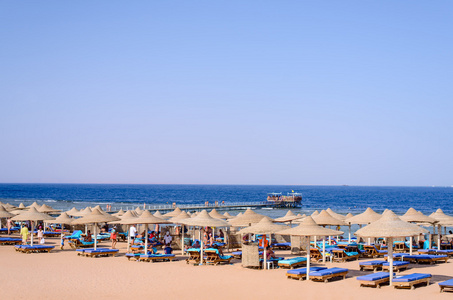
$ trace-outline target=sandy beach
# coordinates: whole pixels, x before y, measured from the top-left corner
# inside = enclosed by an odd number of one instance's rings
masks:
[[[126,243],[118,243],[120,254],[115,257],[91,258],[77,256],[75,251],[66,246],[64,251],[56,249],[50,253],[34,254],[25,254],[14,251],[13,246],[0,246],[0,284],[2,299],[122,299],[138,297],[176,299],[266,299],[287,298],[336,299],[394,299],[407,296],[413,299],[451,299],[452,292],[439,293],[438,282],[453,278],[453,269],[451,261],[434,265],[414,265],[402,275],[416,272],[431,273],[433,277],[430,286],[421,286],[413,290],[397,290],[392,287],[384,286],[380,289],[359,287],[356,277],[368,273],[359,271],[359,261],[343,263],[326,263],[326,267],[344,267],[350,270],[347,278],[326,283],[308,281],[288,280],[285,275],[286,269],[258,270],[242,268],[240,260],[233,260],[233,265],[205,266],[195,266],[186,264],[185,257],[177,254],[177,261],[151,263],[128,261],[124,256]],[[47,238],[47,244],[58,245],[58,238]],[[290,256],[289,251],[275,251],[280,256]],[[109,242],[102,242],[101,246],[109,247]]]

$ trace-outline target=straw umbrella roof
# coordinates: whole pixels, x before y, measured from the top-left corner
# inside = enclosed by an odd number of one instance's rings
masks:
[[[436,210],[437,211],[428,216],[439,221],[441,225],[442,224],[449,225],[453,225],[453,217],[450,216],[445,214],[440,208]]]
[[[27,206],[28,208],[35,207],[37,209],[41,207],[36,201],[31,204],[32,205]]]
[[[206,227],[204,226],[213,227],[229,227],[230,225],[229,223],[223,220],[214,218],[209,215],[206,210],[202,210],[196,217],[183,220],[180,221],[180,223],[191,226],[201,226]]]
[[[389,210],[387,212],[383,213],[382,217],[378,220],[356,231],[355,235],[362,237],[379,237],[388,238],[395,237],[416,236],[422,233],[429,232],[417,225],[401,220],[393,211]]]
[[[123,222],[128,222],[128,221],[133,219],[136,220],[137,218],[135,211],[127,210],[123,215],[118,217],[120,220],[108,222],[111,224],[126,224]]]
[[[239,227],[246,226],[257,223],[262,220],[265,216],[254,212],[253,210],[249,209],[247,209],[242,215],[232,219],[228,220],[231,226]]]
[[[53,220],[54,218],[45,213],[42,213],[38,211],[35,207],[31,207],[28,211],[22,211],[19,215],[12,217],[12,220],[17,221],[34,221],[49,220]]]
[[[17,210],[17,207],[8,203],[2,205],[4,206],[6,210],[10,211],[13,210]]]
[[[70,209],[71,210],[66,211],[66,214],[70,216],[76,216],[77,213],[79,213],[79,210],[74,207]]]
[[[119,210],[119,211],[111,215],[116,216],[118,216],[119,217],[123,215],[125,213],[122,208]]]
[[[138,218],[134,218],[126,220],[121,220],[121,223],[126,225],[137,224],[162,224],[166,223],[166,224],[170,223],[170,222],[164,219],[153,216],[148,210],[146,210],[142,212],[142,213]]]
[[[186,219],[191,218],[189,214],[187,212],[183,211],[177,216],[173,217],[169,219],[169,221],[175,223],[179,223],[179,221]]]
[[[0,205],[0,218],[9,218],[14,216],[14,214],[7,211],[6,210],[3,206],[4,205]]]
[[[287,225],[284,225],[273,223],[271,219],[269,218],[263,218],[261,221],[248,227],[244,228],[239,231],[240,234],[246,234],[250,233],[257,234],[269,234],[273,233],[289,228]]]
[[[13,215],[17,215],[22,213],[23,212],[27,210],[23,210],[15,209],[13,210],[8,210],[10,211],[6,210],[9,212],[13,214]]]
[[[330,236],[339,235],[343,234],[343,231],[339,231],[327,228],[317,225],[311,216],[307,216],[298,226],[277,232],[277,234],[285,235],[306,236]]]
[[[88,215],[92,212],[92,209],[89,207],[85,207],[87,208],[83,209],[76,213],[75,212],[72,214],[73,216],[82,217]]]
[[[427,216],[411,207],[403,216],[400,216],[400,219],[407,222],[426,223],[435,223],[439,222],[435,219]]]
[[[17,209],[27,209],[27,207],[21,202],[18,207]]]
[[[164,217],[168,218],[177,216],[181,213],[181,209],[178,207],[176,207],[173,211],[168,213],[164,214]]]
[[[313,217],[319,214],[319,212],[320,211],[316,210],[310,215]]]
[[[44,204],[39,208],[37,208],[38,211],[44,213],[51,213],[60,212],[60,210],[57,210],[46,204]]]
[[[342,225],[347,225],[344,221],[337,219],[330,215],[326,210],[322,210],[320,214],[319,212],[319,215],[314,216],[313,219],[318,225],[337,225],[335,226]]]
[[[226,212],[223,214],[226,218],[227,216],[227,219],[235,218],[227,212]]]
[[[99,223],[116,221],[120,220],[118,217],[112,216],[108,214],[103,214],[100,210],[96,209],[93,209],[91,213],[73,221],[72,224],[84,224]]]
[[[74,219],[73,219],[65,212],[64,212],[54,220],[47,221],[48,223],[63,224],[71,224]]]
[[[285,216],[278,218],[277,218],[273,221],[280,222],[289,222],[301,218],[296,215],[290,210],[288,210],[288,211],[285,215]]]
[[[215,209],[215,208],[210,211],[212,212],[209,212],[209,215],[214,218],[223,219],[228,219],[227,217],[221,214]]]
[[[339,214],[333,211],[332,209],[328,208],[326,211],[333,217],[340,220],[344,221],[346,218],[346,216]]]
[[[346,220],[347,223],[354,224],[368,224],[378,220],[381,218],[381,215],[377,213],[369,207],[362,213],[356,215],[347,219]]]
[[[161,215],[160,211],[156,211],[153,215],[156,217],[166,219],[166,218],[162,213]]]
[[[346,216],[346,219],[353,217],[353,214],[352,213],[348,213]]]

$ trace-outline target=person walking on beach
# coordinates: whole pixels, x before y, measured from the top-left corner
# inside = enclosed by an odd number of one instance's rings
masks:
[[[42,228],[43,227],[39,226],[37,234],[38,239],[40,244],[44,244],[45,242]]]
[[[131,242],[131,245],[135,244],[134,243],[135,238],[137,233],[137,229],[136,229],[135,225],[133,225],[130,227],[129,234]]]
[[[23,245],[27,245],[28,238],[29,232],[28,228],[24,223],[21,229],[20,234],[22,237],[22,243]]]
[[[111,232],[111,236],[112,244],[111,248],[114,249],[115,249],[115,248],[117,241],[117,233],[115,228],[113,228]]]
[[[13,222],[11,218],[10,217],[7,221],[8,236],[9,235],[11,235],[11,230],[13,226]]]

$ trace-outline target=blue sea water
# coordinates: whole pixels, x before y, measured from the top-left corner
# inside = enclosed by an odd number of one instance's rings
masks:
[[[114,208],[137,205],[150,204],[202,204],[208,201],[212,203],[216,201],[234,202],[265,201],[268,192],[281,192],[285,194],[292,191],[303,193],[302,207],[295,212],[310,213],[316,210],[330,208],[339,213],[362,213],[368,206],[380,213],[387,208],[402,215],[410,206],[428,215],[440,207],[447,214],[453,215],[453,187],[377,187],[355,186],[294,186],[262,185],[143,185],[121,184],[0,184],[0,201],[17,205],[21,202],[28,205],[35,201],[41,204],[46,203],[57,209],[65,209],[73,207],[80,208],[95,204],[111,204]],[[273,217],[282,215],[287,211],[279,210],[266,211],[265,213]]]

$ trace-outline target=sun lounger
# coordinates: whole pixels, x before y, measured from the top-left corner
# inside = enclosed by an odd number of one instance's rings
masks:
[[[349,260],[354,260],[354,259],[358,260],[360,255],[358,252],[346,252],[346,251],[342,249],[338,249],[336,250],[332,250],[333,260],[335,262],[345,262]]]
[[[449,280],[442,282],[439,283],[440,290],[441,294],[444,290],[444,289],[448,288],[449,289],[453,289],[453,279],[449,279]]]
[[[175,254],[142,254],[139,256],[139,260],[142,261],[150,262],[161,261],[171,261],[175,258]]]
[[[0,238],[0,245],[16,245],[22,243],[22,239],[18,238]]]
[[[375,271],[380,268],[382,268],[383,264],[387,262],[383,260],[374,260],[372,261],[368,261],[360,262],[359,264],[361,272],[362,271],[368,270]]]
[[[393,264],[393,271],[399,272],[408,268],[409,264],[409,262],[407,261],[394,261]],[[389,262],[385,262],[382,267],[382,270],[385,271],[389,271],[390,265],[390,263]]]
[[[64,235],[64,239],[77,239],[81,238],[81,237],[83,233],[81,230],[78,230],[74,231],[71,235],[65,236]]]
[[[76,251],[78,252],[77,255],[89,257],[93,257],[110,256],[114,256],[120,251],[117,249],[101,248],[97,248],[95,251],[94,248],[90,248],[88,249],[77,249]]]
[[[143,255],[140,253],[126,253],[125,256],[126,256],[128,260],[133,260],[138,261],[140,259],[140,255]]]
[[[26,253],[38,253],[45,252],[50,253],[55,247],[56,246],[40,245],[33,245],[35,246],[27,245],[16,245],[15,248],[16,251]]]
[[[93,247],[94,245],[94,241],[90,242],[87,242],[83,240],[76,238],[78,239],[69,239],[68,241],[68,245],[69,243],[70,247],[74,249],[85,248]]]
[[[415,285],[422,283],[426,283],[427,287],[429,284],[430,278],[433,276],[430,274],[416,273],[412,273],[414,274],[410,274],[399,277],[394,278],[393,280],[393,284],[394,288],[406,288],[415,289]]]
[[[189,257],[186,261],[187,264],[192,263],[195,265],[196,265],[200,264],[201,256],[201,250],[198,248],[191,248],[187,250]]]
[[[301,268],[297,269],[289,270],[286,272],[287,279],[295,279],[302,280],[307,277],[306,276],[307,268]],[[328,269],[325,267],[311,267],[310,270],[311,272],[316,271],[318,271]]]
[[[403,261],[406,256],[409,256],[409,254],[405,253],[394,253],[393,256],[394,261],[398,260]],[[384,257],[387,261],[388,259],[388,255],[384,255]]]
[[[204,252],[206,256],[205,261],[206,264],[219,265],[217,264],[225,263],[230,264],[230,262],[233,257],[232,255],[227,255],[229,256],[224,255],[220,255],[218,249],[209,249],[209,248],[204,251]]]
[[[437,262],[447,262],[449,258],[448,255],[409,255],[404,257],[404,260],[416,263],[428,263],[433,264]]]
[[[449,257],[453,257],[453,250],[437,250],[436,253],[438,255],[447,255]]]
[[[389,252],[386,250],[378,250],[375,245],[364,245],[364,251],[362,252],[362,256],[364,257],[368,257],[373,258],[383,256],[387,254]]]
[[[299,267],[303,265],[306,265],[307,262],[307,258],[305,257],[295,257],[295,258],[279,260],[278,263],[278,264],[279,267],[292,269]]]
[[[343,277],[343,279],[345,279],[348,272],[348,269],[344,268],[338,268],[334,267],[334,268],[327,269],[311,272],[309,274],[311,280],[314,281],[322,281],[326,283],[329,279],[337,277]]]
[[[274,249],[287,250],[291,249],[291,244],[290,242],[287,242],[283,243],[275,243],[271,245]]]
[[[389,272],[379,272],[375,273],[369,274],[362,276],[360,276],[356,278],[360,283],[360,287],[365,286],[376,287],[380,288],[381,284],[389,282],[390,278]]]
[[[319,250],[318,248],[310,248],[310,257],[312,260],[319,261],[323,259],[323,255],[322,254]]]
[[[20,230],[20,227],[12,227],[10,230],[10,232],[15,232]],[[0,228],[0,233],[8,234],[6,233],[8,233],[8,229],[6,228]]]

